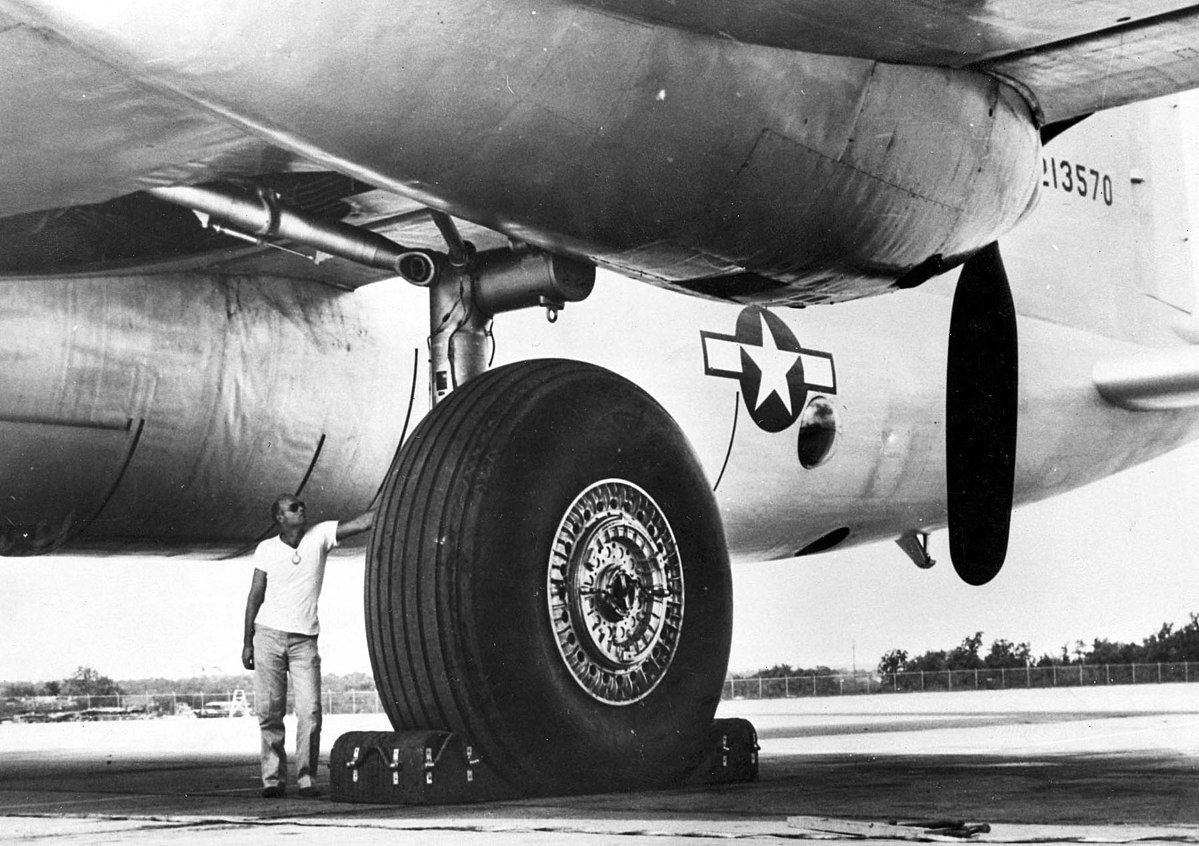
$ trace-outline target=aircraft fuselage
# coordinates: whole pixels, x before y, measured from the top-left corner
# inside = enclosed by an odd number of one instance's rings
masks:
[[[401,438],[429,409],[422,292],[400,282],[380,283],[349,294],[281,279],[212,278],[197,274],[174,277],[91,277],[0,281],[5,330],[0,336],[4,497],[5,555],[40,553],[68,540],[66,550],[132,550],[236,555],[271,526],[266,507],[277,493],[298,490],[316,514],[353,514],[371,503]],[[944,442],[945,339],[951,302],[944,289],[912,292],[824,309],[776,312],[686,298],[605,275],[589,301],[569,308],[554,326],[535,312],[508,315],[496,325],[497,364],[532,357],[568,356],[598,363],[634,379],[660,400],[687,433],[715,490],[733,559],[785,558],[821,541],[854,544],[945,525]],[[1038,320],[1024,320],[1017,502],[1040,499],[1147,459],[1190,439],[1194,413],[1136,414],[1107,406],[1090,385],[1090,366],[1113,342]],[[826,400],[835,430],[827,452],[804,464],[805,410],[816,397]]]

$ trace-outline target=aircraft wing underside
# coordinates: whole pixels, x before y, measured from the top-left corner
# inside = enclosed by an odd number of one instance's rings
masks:
[[[103,202],[150,186],[271,173],[291,174],[293,184],[345,204],[336,217],[417,248],[440,249],[445,245],[423,205],[390,192],[371,190],[366,185],[328,188],[335,175],[313,172],[311,163],[265,142],[193,103],[150,88],[49,31],[30,27],[0,12],[0,102],[5,105],[0,127],[0,168],[4,175],[5,196],[0,201],[0,216],[29,214],[29,220],[14,220],[10,225],[51,236],[69,225],[73,235],[88,227],[125,233],[128,243],[142,242],[138,256],[79,256],[79,265],[123,258],[145,265],[149,227],[128,209]],[[203,251],[202,266],[232,272],[277,273],[352,288],[383,277],[383,273],[338,259],[313,263],[292,255],[223,239]],[[72,261],[59,252],[52,268],[29,264],[48,259],[33,239],[5,231],[6,254],[0,261],[0,272],[70,271]],[[506,239],[493,231],[458,220],[463,235],[481,250],[505,245]],[[177,256],[163,254],[162,261],[173,261]],[[171,234],[179,242],[181,234],[177,228]]]
[[[29,26],[0,11],[0,101],[4,109],[0,127],[0,166],[5,188],[0,215],[96,203],[152,185],[220,178],[235,173],[275,172],[299,166],[294,156],[270,146],[194,104],[156,92],[51,32]]]
[[[956,263],[1010,229],[1031,205],[1035,138],[1024,101],[1008,87],[962,69],[986,71],[1022,90],[1038,122],[1050,123],[1199,85],[1199,4],[1142,0],[1123,7],[1101,0],[1037,6],[921,0],[851,0],[833,5],[804,0],[677,4],[663,0],[561,0],[525,14],[499,3],[488,26],[463,26],[458,53],[444,53],[429,5],[400,3],[390,26],[304,4],[306,27],[277,29],[250,6],[179,7],[178,13],[135,1],[100,8],[49,0],[0,0],[0,210],[7,250],[0,273],[72,272],[76,267],[159,263],[221,250],[201,261],[230,272],[280,272],[352,289],[381,275],[337,260],[317,264],[228,242],[207,245],[179,227],[151,225],[145,210],[99,209],[150,188],[197,183],[308,185],[327,176],[360,184],[336,197],[344,223],[377,231],[410,248],[442,247],[425,207],[476,222],[461,233],[483,251],[509,238],[704,296],[802,305],[847,300],[913,284]],[[147,238],[177,238],[198,248],[160,255],[142,249]],[[88,245],[78,257],[62,255],[63,245]]]
[[[980,68],[1013,82],[1027,94],[1046,123],[1199,86],[1199,5],[1175,0],[1086,0],[1049,4],[954,3],[943,0],[847,0],[832,5],[814,0],[762,0],[733,4],[704,0],[682,4],[660,0],[580,0],[580,4],[608,13],[748,42],[823,54],[854,56],[895,63]],[[309,169],[312,161],[272,144],[200,104],[150,86],[50,28],[29,25],[19,2],[8,15],[0,2],[0,102],[5,106],[0,128],[0,165],[5,187],[0,216],[98,202],[147,187]]]
[[[1051,3],[957,2],[950,0],[766,0],[732,3],[721,0],[585,0],[589,5],[619,14],[753,43],[823,54],[854,56],[895,63],[978,68],[1017,83],[1036,104],[1046,124],[1199,86],[1199,5],[1178,0],[1078,0]]]

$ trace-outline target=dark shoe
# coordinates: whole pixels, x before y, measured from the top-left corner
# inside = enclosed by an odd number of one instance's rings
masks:
[[[301,787],[298,792],[299,796],[306,799],[313,799],[321,797],[321,791],[314,786],[308,786],[306,787]]]
[[[266,786],[262,789],[261,794],[262,798],[266,798],[271,799],[284,797],[286,793],[286,789],[283,785],[278,784]],[[301,790],[301,795],[304,793]]]

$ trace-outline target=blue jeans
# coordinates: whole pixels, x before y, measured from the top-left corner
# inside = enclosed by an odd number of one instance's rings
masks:
[[[280,631],[256,625],[253,643],[254,648],[256,707],[261,733],[261,772],[264,786],[287,785],[284,716],[286,712],[289,672],[294,687],[295,709],[298,721],[296,746],[297,772],[296,784],[301,788],[314,786],[319,759],[321,720],[321,685],[320,658],[317,647],[317,637]]]

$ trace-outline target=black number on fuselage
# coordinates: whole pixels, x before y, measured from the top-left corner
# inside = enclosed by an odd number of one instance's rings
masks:
[[[1114,184],[1110,176],[1092,167],[1062,159],[1050,158],[1042,160],[1042,187],[1056,189],[1085,198],[1089,197],[1093,201],[1098,201],[1101,190],[1104,204],[1111,207],[1114,202]]]

